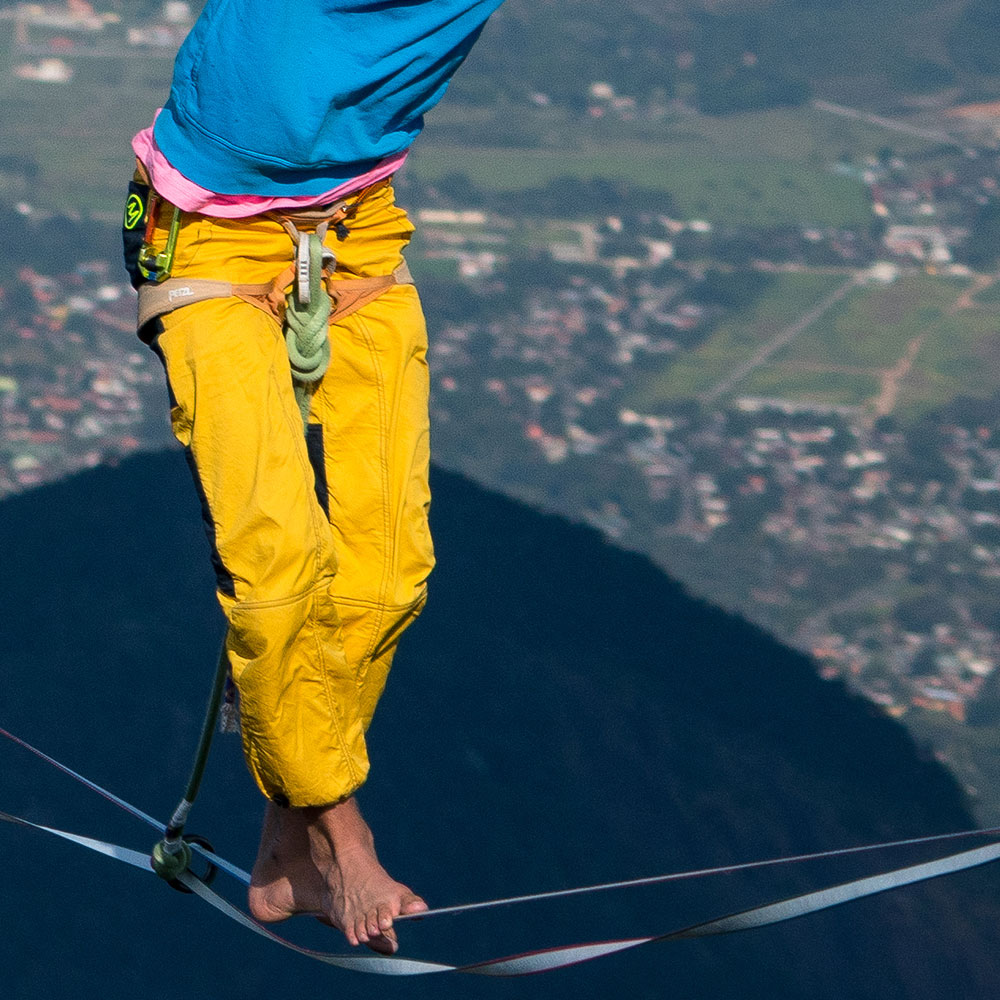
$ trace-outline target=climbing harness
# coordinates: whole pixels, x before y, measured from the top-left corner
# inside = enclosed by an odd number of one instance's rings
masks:
[[[376,299],[393,286],[414,283],[405,261],[390,274],[355,278],[337,271],[335,253],[323,243],[331,226],[340,242],[350,236],[346,224],[369,196],[390,184],[391,178],[384,178],[331,205],[291,212],[275,211],[264,213],[260,218],[279,223],[290,236],[294,259],[269,282],[255,284],[196,278],[173,278],[172,271],[184,213],[153,190],[145,167],[138,160],[125,211],[124,229],[130,232],[145,220],[145,234],[135,260],[138,293],[138,329],[141,335],[149,322],[182,307],[211,299],[235,297],[267,313],[284,331],[297,403],[307,428],[311,395],[328,367],[330,356],[329,327]],[[163,207],[171,212],[165,245],[161,251],[153,242]]]
[[[194,278],[175,278],[170,275],[182,213],[174,207],[165,249],[158,253],[149,241],[156,224],[155,215],[160,202],[155,193],[138,267],[149,280],[138,287],[138,327],[141,332],[149,322],[182,307],[210,299],[235,297],[256,307],[274,319],[284,330],[296,397],[305,426],[308,421],[311,394],[327,369],[330,357],[329,327],[383,295],[392,286],[413,283],[405,261],[388,275],[354,278],[337,271],[335,253],[323,243],[331,226],[341,241],[350,234],[345,225],[368,195],[389,182],[378,182],[352,196],[352,201],[340,201],[327,207],[291,213],[269,212],[263,217],[279,223],[289,234],[295,258],[269,282],[253,284]]]
[[[889,871],[747,909],[673,931],[640,937],[564,945],[462,965],[374,955],[345,955],[315,951],[286,940],[259,923],[209,887],[208,877],[198,877],[186,866],[171,874],[170,882],[200,898],[243,927],[297,953],[338,968],[383,975],[408,976],[447,972],[506,977],[550,971],[653,943],[720,935],[765,927],[876,894],[1000,860],[1000,841],[930,861]],[[610,890],[657,884],[888,849],[976,837],[1000,836],[999,827],[929,836],[623,881],[438,908],[396,918],[400,922]],[[2,728],[1,735],[164,834],[161,845],[172,835],[179,838],[201,779],[225,683],[221,657],[191,780],[182,801],[167,827],[134,806]],[[0,820],[49,834],[144,871],[151,870],[150,856],[143,852],[57,829],[0,811]],[[208,862],[209,868],[224,871],[246,886],[250,875],[215,853],[202,838],[188,838],[184,843]]]

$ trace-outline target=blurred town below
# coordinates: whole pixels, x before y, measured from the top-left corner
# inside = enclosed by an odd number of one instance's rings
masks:
[[[548,89],[542,55],[526,44],[520,90],[510,83],[508,61],[519,31],[539,33],[551,14],[507,0],[397,181],[398,196],[419,227],[409,256],[429,317],[435,460],[500,491],[599,528],[612,542],[647,554],[694,593],[736,612],[812,656],[821,677],[847,684],[903,723],[960,777],[983,822],[1000,822],[1000,183],[1000,65],[972,44],[983,4],[917,3],[901,49],[886,47],[886,69],[863,81],[830,58],[805,77],[762,29],[780,14],[797,32],[834,30],[809,4],[676,4],[654,59],[638,41],[657,27],[656,5],[633,2],[579,47],[590,57],[586,76],[565,69]],[[0,227],[0,498],[170,442],[160,364],[134,337],[134,297],[118,260],[117,206],[130,171],[128,139],[166,97],[171,57],[195,15],[191,5],[74,2],[0,7],[11,45],[0,60]],[[899,18],[898,4],[862,17]],[[860,5],[844,0],[830,7],[846,16]],[[558,32],[586,6],[572,2]]]

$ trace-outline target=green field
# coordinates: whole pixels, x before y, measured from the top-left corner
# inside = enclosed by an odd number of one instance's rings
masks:
[[[1000,305],[1000,280],[995,280],[988,287],[980,291],[974,296],[976,303],[988,307]]]
[[[901,417],[916,415],[929,408],[941,405],[958,395],[967,395],[985,398],[1000,390],[1000,311],[995,306],[992,310],[976,309],[963,311],[955,315],[940,315],[928,326],[928,334],[916,358],[912,371],[901,381],[899,409]]]
[[[890,285],[874,285],[840,303],[808,328],[787,348],[773,359],[776,364],[791,366],[805,362],[875,369],[889,368],[902,356],[910,339],[927,329],[954,300],[967,283],[921,275],[902,277]]]
[[[685,218],[704,218],[710,221],[765,226],[800,223],[823,226],[858,226],[867,224],[872,215],[864,185],[807,164],[773,158],[723,157],[675,142],[645,143],[632,141],[602,148],[591,148],[568,151],[547,149],[523,150],[437,146],[429,142],[418,144],[408,168],[419,178],[432,181],[457,173],[466,175],[476,187],[492,191],[514,191],[544,186],[547,182],[565,176],[617,179],[639,187],[670,193],[679,215]]]
[[[911,344],[916,349],[911,366],[899,381],[896,411],[902,416],[913,415],[946,402],[958,393],[986,397],[1000,388],[1000,338],[997,312],[979,307],[951,312],[951,308],[967,285],[967,280],[924,274],[902,278],[890,286],[874,286],[833,310],[773,359],[773,371],[796,379],[804,367],[821,368],[828,364],[832,379],[838,366],[855,369],[856,378],[847,378],[841,400],[852,405],[871,397],[870,380],[901,362]],[[749,394],[757,393],[759,382],[752,375],[744,387]],[[866,368],[871,376],[860,374]]]
[[[843,275],[783,274],[775,277],[774,282],[751,309],[720,324],[702,345],[671,362],[665,371],[648,379],[632,396],[628,404],[641,411],[683,400],[693,399],[706,392],[728,375],[738,364],[749,358],[765,343],[845,281]]]
[[[24,200],[46,209],[120,214],[123,190],[131,176],[134,162],[130,147],[131,136],[150,122],[155,111],[166,98],[169,78],[159,87],[137,76],[131,87],[93,77],[93,67],[85,67],[91,70],[91,77],[64,85],[16,81],[5,72],[0,87],[0,102],[4,108],[0,120],[0,155],[25,157],[37,161],[40,173],[30,189],[23,192]]]
[[[929,144],[926,139],[886,129],[855,119],[847,118],[807,106],[793,108],[779,108],[727,116],[685,115],[648,127],[644,136],[648,140],[654,137],[679,152],[687,150],[727,159],[771,160],[802,163],[821,170],[846,154],[856,163],[877,155],[888,146],[903,157],[913,153],[927,154]],[[613,143],[628,137],[623,124],[595,124],[594,134]]]
[[[994,304],[956,310],[952,307],[968,284],[967,280],[920,273],[901,278],[889,285],[872,284],[856,290],[799,334],[797,338],[732,387],[730,398],[751,396],[871,409],[886,384],[887,373],[900,366],[891,410],[905,420],[944,403],[958,394],[986,397],[1000,389],[1000,309]],[[718,384],[768,340],[827,295],[843,276],[781,275],[753,309],[720,325],[703,345],[670,363],[664,372],[646,380],[629,401],[635,409],[652,409],[699,396]]]
[[[849,372],[834,370],[789,370],[784,366],[760,369],[737,388],[733,395],[763,398],[780,398],[813,403],[824,406],[861,407],[879,392],[879,381],[876,375],[862,372]]]

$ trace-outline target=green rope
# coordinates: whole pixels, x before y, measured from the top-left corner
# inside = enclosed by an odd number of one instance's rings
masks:
[[[291,365],[296,397],[305,427],[307,426],[312,391],[326,371],[330,360],[329,321],[331,302],[323,283],[323,245],[320,235],[313,233],[308,235],[309,268],[307,301],[303,302],[302,288],[297,280],[286,300],[285,328],[286,344]]]
[[[187,817],[198,793],[209,755],[229,668],[227,651],[225,641],[221,651],[192,770],[184,796],[172,815],[163,839],[154,846],[151,861],[153,870],[163,878],[169,881],[176,878],[179,872],[186,870],[191,861],[191,852],[182,838]]]
[[[198,793],[207,762],[210,750],[229,669],[229,662],[226,642],[224,641],[221,649],[211,692],[206,708],[205,716],[194,763],[185,794],[185,801],[193,803]]]

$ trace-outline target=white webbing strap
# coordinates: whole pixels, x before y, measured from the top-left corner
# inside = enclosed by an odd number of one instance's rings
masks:
[[[548,971],[579,963],[654,942],[711,936],[758,928],[797,918],[858,899],[995,861],[1000,859],[1000,842],[929,862],[884,873],[753,908],[666,934],[615,941],[607,941],[553,948],[464,967],[456,971],[498,976],[513,976]]]
[[[181,874],[178,880],[216,909],[245,928],[299,954],[330,965],[354,971],[383,975],[407,976],[449,972],[505,977],[550,971],[655,942],[720,935],[772,925],[886,891],[1000,860],[1000,842],[929,861],[755,907],[668,933],[614,941],[601,941],[554,947],[462,966],[378,955],[341,955],[309,950],[280,937],[225,900],[188,871]],[[0,820],[45,832],[151,873],[148,854],[48,827],[0,811]],[[203,852],[226,871],[235,868],[216,855]]]
[[[0,811],[0,820],[48,833],[111,858],[152,873],[149,854],[139,852],[134,850],[32,822]]]
[[[661,939],[699,937],[758,928],[792,919],[896,888],[920,882],[992,862],[1000,859],[1000,843],[995,843],[924,863],[874,875],[733,914],[666,935]]]
[[[212,906],[245,928],[297,953],[324,963],[349,970],[384,975],[407,976],[453,971],[457,971],[457,966],[402,958],[393,958],[374,955],[340,955],[312,950],[293,943],[275,934],[221,897],[189,872],[185,872],[178,878],[185,886]]]

